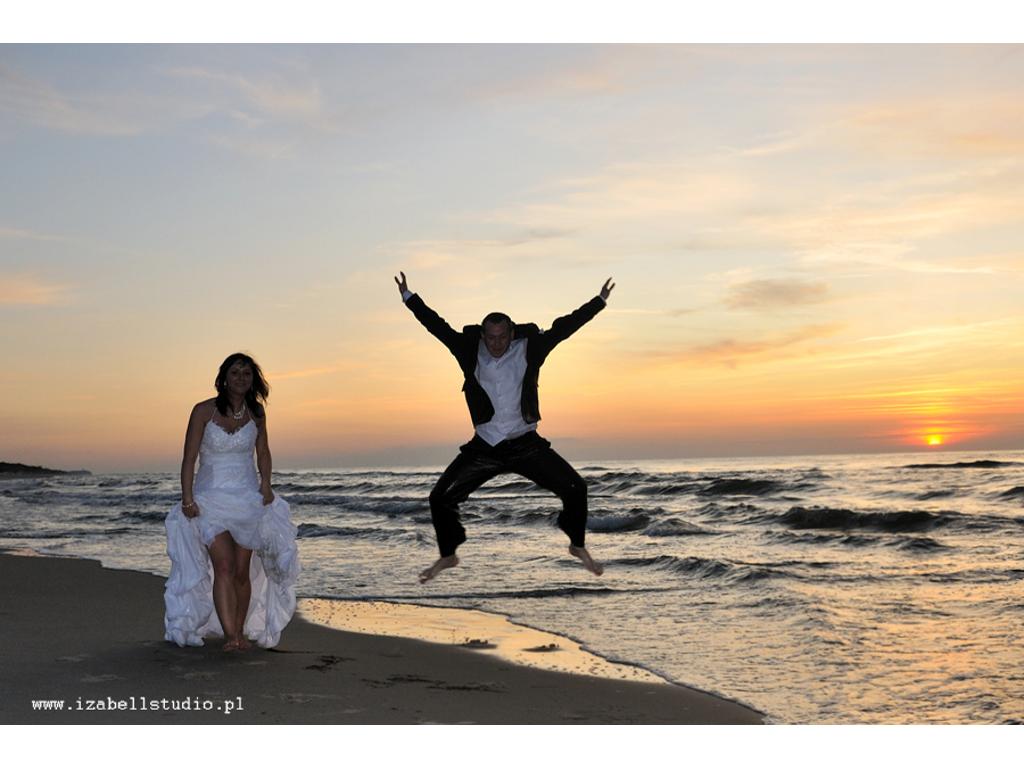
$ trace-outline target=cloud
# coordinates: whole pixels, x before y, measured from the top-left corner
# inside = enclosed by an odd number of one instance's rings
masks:
[[[294,141],[277,141],[269,139],[258,139],[250,137],[218,135],[208,138],[209,143],[238,154],[270,160],[277,160],[292,157],[296,146]]]
[[[396,254],[396,263],[407,265],[410,270],[430,270],[445,267],[474,267],[489,256],[501,261],[508,258],[507,249],[517,249],[515,256],[518,264],[542,259],[549,263],[560,261],[576,264],[585,262],[604,261],[596,257],[576,256],[562,258],[566,247],[578,232],[569,228],[536,227],[523,230],[502,237],[407,241],[393,245],[390,249]]]
[[[489,77],[465,88],[465,94],[470,100],[485,102],[533,101],[593,96],[604,97],[622,92],[635,84],[637,80],[648,79],[661,62],[686,54],[680,46],[580,46],[572,58],[564,61],[548,60],[531,71],[499,78]],[[509,46],[507,51],[518,58],[517,64],[522,63],[522,55],[527,52]],[[544,48],[534,48],[529,53],[542,53]]]
[[[323,99],[319,85],[307,76],[287,79],[279,75],[258,79],[193,67],[168,68],[161,71],[164,76],[212,84],[214,92],[203,94],[192,91],[183,96],[177,91],[167,92],[151,82],[146,88],[128,87],[118,91],[81,88],[71,90],[0,64],[0,113],[17,121],[72,135],[123,136],[138,135],[167,125],[197,119],[215,112],[226,114],[247,130],[254,130],[273,120],[297,121],[313,127],[328,127],[323,112]],[[258,155],[280,154],[281,146],[266,142],[215,140],[230,149]]]
[[[805,326],[778,336],[756,340],[747,340],[728,338],[679,350],[665,350],[646,355],[653,359],[672,364],[688,364],[721,365],[734,368],[742,361],[757,360],[775,360],[800,356],[812,353],[801,347],[804,343],[833,336],[843,328],[840,324],[818,324]]]
[[[259,114],[269,118],[318,121],[323,111],[323,96],[319,86],[314,80],[301,83],[289,82],[279,76],[257,80],[241,75],[193,67],[179,67],[165,70],[165,74],[175,77],[205,82],[223,86],[241,96],[250,108],[254,108]],[[229,110],[233,115],[249,120],[247,113]]]
[[[776,155],[789,153],[801,148],[806,145],[806,137],[791,133],[789,133],[777,138],[770,138],[750,146],[737,148],[733,150],[739,157],[756,157]]]
[[[0,238],[8,239],[38,241],[49,242],[66,242],[67,238],[61,236],[21,229],[0,227]]]
[[[1019,92],[984,91],[980,92],[962,92],[836,107],[834,126],[839,140],[874,153],[906,155],[939,155],[964,158],[997,155],[1015,156],[1024,151],[1024,103]]]
[[[930,341],[936,346],[947,346],[957,342],[992,342],[1005,343],[1008,338],[1016,338],[1016,333],[1024,323],[1024,316],[1014,316],[978,322],[913,328],[898,333],[870,336],[859,339],[860,343],[876,344],[876,342],[912,339]]]
[[[762,309],[769,310],[820,303],[828,299],[828,287],[825,283],[791,280],[762,279],[741,283],[731,287],[725,302],[728,307],[735,309]]]
[[[540,228],[528,229],[518,236],[511,237],[504,241],[505,246],[512,247],[537,242],[568,238],[576,234],[576,230],[561,228]]]
[[[65,302],[68,286],[64,285],[45,282],[31,275],[15,275],[13,276],[0,276],[0,306],[31,305],[36,306],[57,305]]]
[[[662,317],[666,316],[675,317],[696,313],[699,310],[683,308],[668,310],[637,308],[622,308],[614,306],[609,306],[605,311],[610,314],[634,315],[639,316],[655,316]]]
[[[353,367],[350,365],[339,365],[333,366],[303,369],[288,371],[276,371],[268,373],[268,379],[275,381],[290,379],[308,378],[320,376],[338,372],[338,371]]]
[[[18,122],[24,122],[58,132],[76,135],[111,136],[125,136],[136,135],[170,121],[180,120],[202,112],[196,106],[170,101],[147,92],[114,92],[94,90],[83,90],[73,93],[63,90],[48,82],[29,77],[8,66],[0,65],[0,115],[6,115]]]

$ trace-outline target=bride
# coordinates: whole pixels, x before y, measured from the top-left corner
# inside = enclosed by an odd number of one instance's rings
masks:
[[[264,405],[270,390],[257,363],[248,354],[234,353],[221,364],[215,383],[217,397],[198,403],[192,411],[186,433],[181,474],[182,500],[168,513],[166,524],[171,569],[165,592],[165,638],[180,645],[202,645],[204,635],[225,636],[224,651],[247,650],[251,640],[264,647],[274,647],[295,610],[295,584],[299,571],[295,526],[290,521],[288,503],[276,497],[271,487],[271,462]]]

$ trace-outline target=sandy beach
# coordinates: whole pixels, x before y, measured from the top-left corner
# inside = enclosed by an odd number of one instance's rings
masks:
[[[216,639],[203,648],[180,648],[163,640],[163,579],[151,574],[102,568],[97,561],[0,554],[2,605],[0,677],[0,724],[226,724],[230,723],[353,724],[479,723],[486,724],[758,724],[763,715],[742,705],[678,685],[613,679],[528,668],[463,647],[397,637],[339,631],[297,618],[288,626],[277,649],[225,655]],[[32,702],[63,702],[63,708],[43,710]]]

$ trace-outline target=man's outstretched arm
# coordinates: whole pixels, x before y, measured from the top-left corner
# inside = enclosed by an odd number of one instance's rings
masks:
[[[435,311],[428,307],[418,295],[410,292],[404,272],[400,272],[401,280],[397,275],[394,279],[404,302],[418,320],[431,334],[437,338],[454,354],[458,347],[462,335],[456,331],[442,318]]]
[[[558,318],[552,322],[551,328],[542,335],[546,342],[549,350],[559,343],[567,338],[577,331],[603,309],[615,285],[610,277],[602,287],[598,295],[570,314]]]

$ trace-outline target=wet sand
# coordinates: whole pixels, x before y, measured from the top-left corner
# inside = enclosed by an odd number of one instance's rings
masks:
[[[296,617],[286,629],[277,649],[226,655],[215,638],[202,648],[180,648],[163,640],[163,579],[150,574],[101,568],[97,561],[0,554],[0,692],[0,723],[87,724],[173,723],[390,724],[445,723],[528,724],[757,724],[764,716],[742,705],[686,687],[658,681],[643,670],[598,660],[568,640],[508,624],[499,617],[442,609],[302,600],[302,612],[323,621],[345,622],[360,632],[342,631]],[[440,634],[434,643],[395,635],[411,634],[409,623],[433,626]],[[34,708],[32,701],[63,701],[62,710]],[[517,656],[546,659],[528,666],[510,662]],[[436,611],[467,614],[445,618]]]

